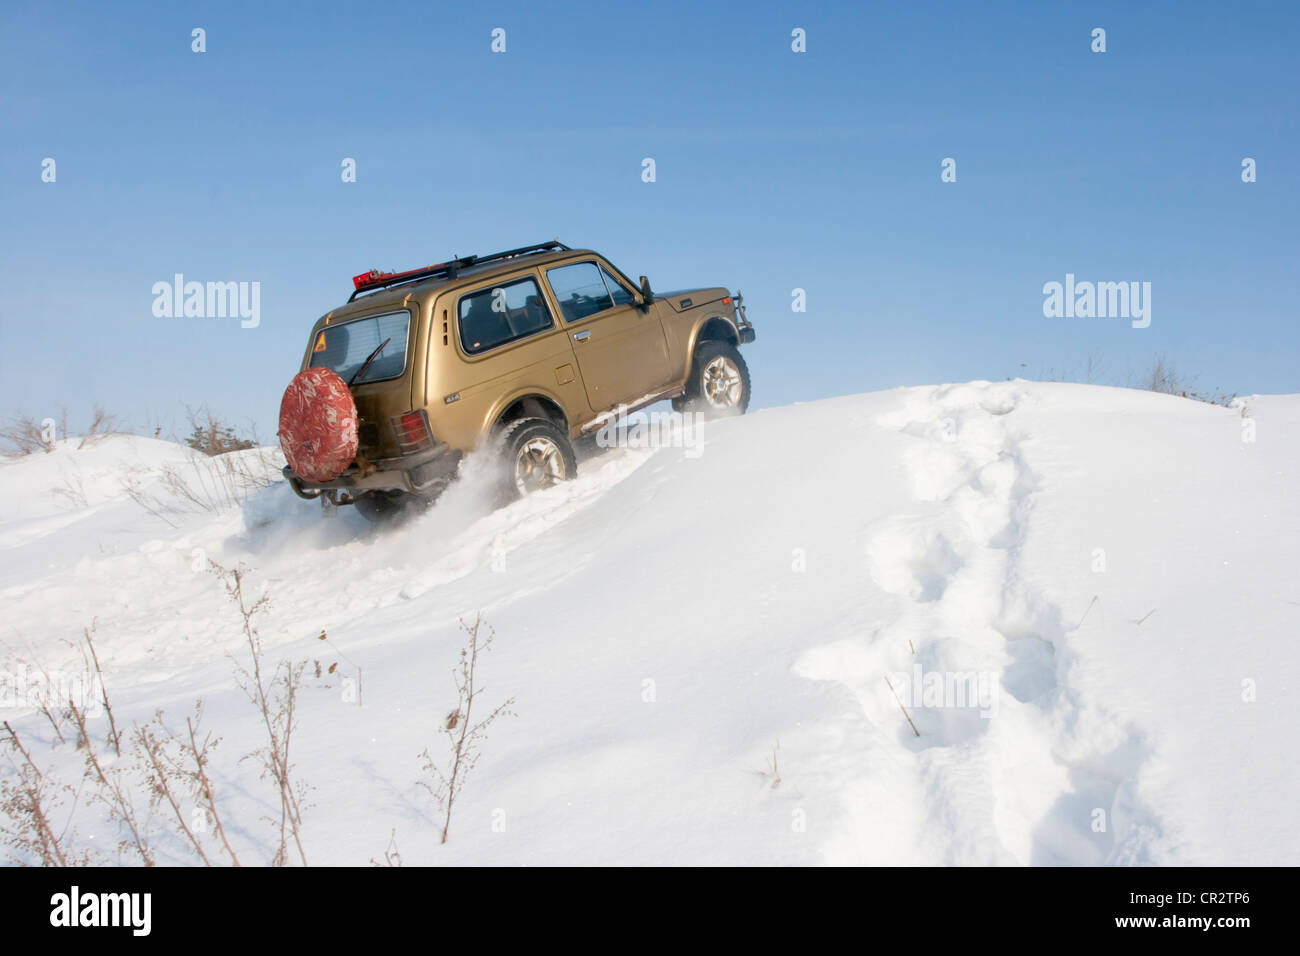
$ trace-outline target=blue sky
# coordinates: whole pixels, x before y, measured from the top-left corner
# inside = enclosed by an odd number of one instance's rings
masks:
[[[351,275],[375,266],[398,269],[552,238],[600,249],[630,275],[648,274],[658,289],[719,284],[743,290],[760,338],[748,349],[757,407],[909,384],[1081,371],[1091,354],[1110,381],[1140,375],[1163,352],[1201,388],[1243,392],[1299,392],[1300,173],[1300,4],[1271,4],[709,4],[39,4],[5,3],[0,47],[0,414],[72,412],[74,429],[97,400],[137,429],[182,430],[185,405],[202,405],[272,438],[281,390],[296,370],[312,321],[347,298]],[[180,271],[188,280],[261,282],[261,325],[244,330],[237,319],[155,318],[152,285]],[[1065,278],[1152,283],[1152,325],[1141,330],[1118,318],[1044,318],[1042,285]],[[357,183],[340,182],[343,157],[357,160]],[[1256,159],[1258,182],[1241,182],[1242,157]],[[957,160],[957,182],[940,182],[942,158]],[[191,53],[192,28],[206,29],[207,53]],[[1090,51],[1092,28],[1106,29],[1107,52]],[[641,182],[642,158],[655,158],[657,182]],[[793,28],[807,31],[807,53],[791,52]],[[491,52],[491,30],[506,29],[506,53]],[[806,289],[807,312],[791,312],[792,289]],[[57,182],[40,181],[44,157],[56,159]]]

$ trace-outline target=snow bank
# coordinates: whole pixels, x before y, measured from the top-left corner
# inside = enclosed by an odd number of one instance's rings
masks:
[[[617,449],[584,460],[578,480],[493,512],[475,481],[455,485],[431,511],[401,527],[377,532],[347,508],[331,516],[292,495],[261,451],[246,468],[273,481],[237,497],[160,509],[174,475],[197,467],[190,451],[128,437],[0,464],[0,593],[6,624],[0,655],[53,667],[76,667],[75,639],[93,619],[119,723],[147,720],[158,707],[178,716],[202,695],[212,728],[227,738],[214,766],[246,863],[270,858],[274,848],[263,817],[273,796],[241,756],[258,745],[258,723],[233,681],[231,656],[243,652],[238,618],[205,560],[250,567],[249,588],[272,596],[260,629],[271,656],[341,665],[305,688],[294,759],[313,791],[305,836],[312,863],[364,864],[381,853],[393,829],[406,863],[899,863],[903,864],[1296,863],[1291,812],[1300,791],[1289,739],[1296,728],[1299,396],[1257,397],[1232,410],[1126,389],[1008,382],[902,389],[776,409],[705,427],[703,448]],[[456,703],[450,672],[463,641],[456,618],[482,610],[498,637],[481,664],[486,707],[514,695],[516,716],[495,724],[442,847],[417,754],[442,745],[435,726]],[[29,707],[5,710],[54,772],[75,776],[80,760]],[[164,858],[188,859],[160,816],[153,824]],[[340,681],[361,666],[363,704],[344,702]],[[82,496],[55,493],[69,475],[80,476]]]

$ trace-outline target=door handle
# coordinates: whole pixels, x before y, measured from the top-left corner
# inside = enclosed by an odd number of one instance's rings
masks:
[[[574,334],[573,337],[575,341],[581,343],[587,341],[591,335],[591,330],[583,330]]]

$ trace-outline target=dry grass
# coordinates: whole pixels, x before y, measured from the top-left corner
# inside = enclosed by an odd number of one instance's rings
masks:
[[[449,752],[445,762],[446,771],[433,759],[427,747],[421,754],[424,760],[423,768],[430,779],[419,784],[429,791],[443,817],[441,844],[447,842],[454,805],[481,754],[481,745],[491,724],[502,716],[515,716],[509,708],[516,702],[513,697],[498,706],[485,717],[475,723],[474,706],[483,689],[476,684],[479,654],[489,650],[495,635],[489,625],[486,636],[481,635],[483,624],[480,613],[471,626],[461,621],[460,626],[469,639],[467,646],[462,649],[459,662],[453,673],[458,699],[457,706],[444,718],[438,730],[447,736]]]
[[[292,736],[297,726],[297,696],[301,688],[305,663],[280,661],[270,673],[266,672],[262,642],[253,619],[269,606],[269,595],[264,594],[250,601],[243,591],[246,571],[243,567],[228,569],[210,560],[210,566],[222,581],[228,596],[238,609],[249,655],[248,664],[236,663],[238,683],[259,713],[266,736],[266,744],[246,756],[257,760],[262,768],[262,777],[271,779],[278,795],[280,814],[278,822],[279,845],[271,864],[281,866],[288,864],[291,841],[303,866],[308,864],[301,838],[303,803],[301,796],[303,785],[294,779],[294,766],[291,759]]]
[[[1218,389],[1206,390],[1196,386],[1197,376],[1188,376],[1181,372],[1174,361],[1163,353],[1155,354],[1147,369],[1139,374],[1129,373],[1121,376],[1111,375],[1109,361],[1090,352],[1082,366],[1064,366],[1060,369],[1040,364],[1037,374],[1029,374],[1027,363],[1020,363],[1020,375],[1037,381],[1099,384],[1153,391],[1226,407],[1230,407],[1237,396]]]
[[[13,457],[29,455],[38,452],[48,453],[55,450],[55,438],[50,429],[43,428],[41,422],[25,414],[7,419],[0,426],[0,449],[5,455]]]
[[[88,497],[80,473],[75,473],[70,475],[65,475],[62,485],[54,488],[51,493],[54,497],[65,499],[75,510],[88,507]]]
[[[31,750],[7,722],[0,740],[0,757],[8,753],[8,769],[0,765],[0,837],[16,864],[89,865],[96,855],[77,848],[78,839],[70,824],[79,802],[98,805],[120,837],[117,850],[147,866],[155,866],[159,816],[197,860],[208,867],[225,862],[241,866],[220,810],[211,769],[212,754],[221,740],[203,729],[203,701],[199,700],[181,728],[173,729],[160,709],[149,722],[120,730],[105,683],[93,625],[84,629],[80,650],[88,676],[68,690],[39,665],[31,669],[42,676],[51,701],[28,700],[45,715],[53,731],[47,745],[74,743],[84,765],[76,790],[41,770]],[[263,778],[272,780],[279,805],[273,865],[287,865],[291,855],[307,866],[302,837],[305,785],[295,778],[291,747],[298,723],[298,701],[304,664],[282,661],[268,667],[255,619],[270,604],[267,594],[250,601],[245,592],[245,568],[229,570],[209,561],[239,613],[248,657],[236,663],[236,680],[258,712],[266,743],[242,758],[256,760]],[[99,716],[100,704],[108,719],[97,737],[88,718]],[[393,840],[384,855],[388,865],[400,865],[401,859]]]
[[[150,724],[135,727],[133,733],[136,749],[144,762],[152,804],[156,809],[169,808],[177,829],[205,867],[214,865],[201,838],[210,828],[233,867],[241,866],[238,856],[230,845],[214,794],[214,787],[208,771],[212,751],[221,740],[201,732],[203,704],[197,701],[193,715],[186,718],[185,734],[172,731],[167,725],[162,710],[158,711]],[[191,804],[195,807],[188,819],[183,807]]]
[[[56,449],[58,440],[73,437],[69,434],[67,409],[60,408],[58,419],[44,418],[39,420],[27,415],[12,416],[0,424],[0,453],[13,457],[24,456],[38,452],[49,453]],[[105,411],[98,403],[93,408],[90,422],[77,445],[78,449],[89,447],[105,437],[118,432],[118,417]]]
[[[780,742],[778,738],[766,767],[758,773],[765,786],[776,789],[782,784],[782,778],[779,763]]]
[[[107,412],[97,403],[93,408],[91,421],[77,446],[80,450],[96,443],[109,435],[118,433],[118,417]],[[65,417],[65,436],[66,434],[66,415]]]
[[[128,768],[119,764],[109,765],[101,758],[94,736],[89,733],[85,714],[75,701],[70,699],[67,712],[78,732],[78,747],[83,751],[85,780],[93,786],[92,799],[102,804],[107,810],[110,820],[126,831],[126,835],[118,844],[119,853],[133,852],[147,868],[155,866],[156,857],[127,785]]]
[[[1196,376],[1186,377],[1180,373],[1173,361],[1162,353],[1154,357],[1151,367],[1142,380],[1138,383],[1138,387],[1165,394],[1169,394],[1202,402],[1228,407],[1235,398],[1235,394],[1228,394],[1219,389],[1205,391],[1196,387]]]
[[[383,858],[382,862],[372,858],[371,861],[372,866],[379,867],[397,868],[403,866],[403,861],[396,842],[396,830],[394,829],[390,835],[390,840],[383,854]]]
[[[0,837],[8,849],[10,861],[22,865],[34,859],[44,866],[90,866],[94,861],[90,853],[70,850],[68,846],[75,842],[76,835],[69,825],[59,826],[54,819],[68,800],[72,798],[74,810],[77,795],[72,789],[53,780],[40,770],[28,750],[8,722],[3,722],[6,736],[0,743],[9,745],[11,774],[0,779],[0,816],[5,822],[0,825]]]
[[[258,446],[255,451],[226,454],[214,457],[193,457],[184,465],[168,464],[161,469],[161,488],[150,487],[147,473],[129,471],[119,479],[124,493],[143,509],[173,527],[179,527],[179,517],[192,514],[216,513],[244,505],[251,494],[274,483],[278,468],[271,450]]]

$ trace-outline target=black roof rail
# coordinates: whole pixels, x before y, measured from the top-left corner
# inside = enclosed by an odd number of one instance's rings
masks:
[[[570,247],[557,240],[540,243],[483,256],[472,255],[418,269],[397,273],[382,273],[377,269],[353,277],[354,291],[348,301],[352,301],[362,293],[439,276],[456,277],[461,269],[530,254],[552,251],[568,251]]]

